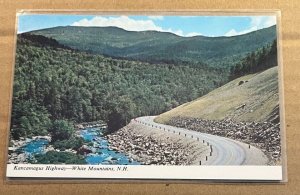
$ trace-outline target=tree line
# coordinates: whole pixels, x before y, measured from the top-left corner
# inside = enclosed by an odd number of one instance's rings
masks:
[[[256,51],[250,53],[245,57],[233,66],[232,67],[231,66],[229,79],[231,80],[242,76],[248,74],[259,72],[265,70],[274,66],[277,66],[277,42],[275,39],[272,44],[266,46],[261,48]]]

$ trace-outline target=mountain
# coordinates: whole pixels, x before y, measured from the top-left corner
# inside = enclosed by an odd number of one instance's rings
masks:
[[[124,30],[116,27],[85,27],[65,26],[46,29],[29,32],[30,34],[41,35],[57,40],[59,43],[71,48],[96,54],[100,54],[116,58],[122,58],[153,63],[161,63],[180,64],[187,63],[190,65],[195,64],[195,65],[205,63],[214,66],[227,67],[232,65],[250,52],[254,51],[264,46],[269,45],[276,39],[276,26],[273,26],[243,35],[228,37],[207,37],[203,36],[185,37],[178,36],[174,34],[166,32],[148,31],[137,32]]]
[[[274,67],[259,73],[247,75],[236,79],[228,83],[223,86],[212,91],[206,95],[188,103],[186,103],[160,115],[155,119],[157,122],[164,123],[168,123],[173,118],[178,117],[195,118],[211,120],[222,120],[228,118],[232,119],[235,121],[258,122],[262,122],[270,120],[278,120],[278,116],[275,115],[278,111],[279,100],[278,89],[278,67]]]

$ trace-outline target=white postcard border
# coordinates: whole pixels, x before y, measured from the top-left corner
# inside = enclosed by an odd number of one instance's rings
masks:
[[[55,165],[51,164],[47,165],[43,164],[7,164],[7,177],[12,178],[58,178],[66,178],[73,179],[77,178],[104,179],[186,179],[209,180],[254,180],[260,180],[281,181],[283,176],[282,171],[282,166],[161,166],[153,165],[155,166],[143,165]]]

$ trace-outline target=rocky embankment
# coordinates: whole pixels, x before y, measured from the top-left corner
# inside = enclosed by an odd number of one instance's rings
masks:
[[[226,137],[244,142],[255,146],[261,149],[269,158],[271,164],[276,164],[280,163],[281,152],[280,137],[280,123],[275,124],[270,122],[259,123],[255,122],[235,122],[230,119],[226,119],[218,121],[201,119],[196,118],[174,117],[168,123],[168,125],[179,127],[210,134]]]
[[[207,146],[203,145],[199,142],[192,140],[188,140],[177,135],[174,135],[153,129],[148,129],[151,127],[146,127],[141,125],[135,124],[130,124],[123,128],[112,134],[106,136],[108,141],[110,144],[110,149],[125,153],[133,160],[140,162],[141,164],[150,165],[186,165],[197,164],[199,163],[199,159],[203,157],[209,149]]]
[[[29,163],[27,162],[30,157],[31,156],[27,153],[21,151],[21,148],[25,146],[27,144],[32,141],[43,139],[49,141],[47,142],[51,142],[51,137],[49,136],[33,136],[31,139],[22,137],[21,136],[19,140],[15,140],[11,139],[10,141],[10,145],[8,148],[8,163],[11,164],[16,164],[20,163],[25,164]]]

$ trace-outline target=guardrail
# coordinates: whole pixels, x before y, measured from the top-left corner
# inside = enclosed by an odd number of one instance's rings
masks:
[[[184,133],[185,138],[186,137],[189,137],[190,139],[194,139],[200,142],[201,141],[202,141],[204,145],[206,143],[207,147],[208,145],[210,149],[209,150],[209,154],[205,156],[205,161],[208,161],[209,157],[211,157],[213,154],[213,146],[208,142],[203,139],[199,139],[201,138],[187,133]],[[160,129],[166,132],[172,133],[174,134],[178,133],[178,135],[182,135],[183,136],[180,131],[176,132],[177,131],[168,128],[159,126],[144,122],[145,121],[141,121],[137,119],[133,119],[134,121],[143,125],[148,126],[154,128]],[[201,159],[199,162],[199,165],[202,165]]]

